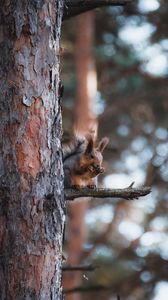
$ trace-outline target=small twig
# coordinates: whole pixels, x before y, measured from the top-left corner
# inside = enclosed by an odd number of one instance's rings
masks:
[[[136,182],[132,182],[128,187],[128,188],[132,188],[135,183]]]
[[[131,186],[127,188],[123,189],[102,189],[104,188],[98,189],[99,188],[93,189],[85,188],[77,189],[73,189],[71,188],[65,189],[65,199],[68,200],[73,200],[76,198],[83,197],[87,197],[106,198],[121,198],[129,200],[137,199],[140,197],[145,196],[151,192],[151,188],[149,187],[136,188],[132,188],[133,183]]]
[[[62,267],[62,271],[93,271],[98,268],[99,268],[99,266],[87,265],[81,265],[75,266],[67,265]]]

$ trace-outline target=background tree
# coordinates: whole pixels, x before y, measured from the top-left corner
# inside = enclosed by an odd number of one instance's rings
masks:
[[[167,55],[167,14],[168,4],[164,1],[146,1],[140,0],[121,8],[108,8],[97,10],[96,17],[95,54],[97,65],[98,84],[97,103],[96,110],[99,116],[99,132],[100,136],[106,135],[110,137],[110,144],[106,153],[107,160],[106,165],[107,172],[106,176],[102,181],[106,187],[117,187],[127,186],[133,181],[140,184],[152,185],[153,194],[138,203],[121,202],[111,205],[109,200],[103,206],[101,200],[91,201],[89,210],[85,219],[87,225],[89,229],[88,239],[83,250],[83,263],[99,264],[101,268],[91,273],[83,272],[89,280],[83,279],[83,289],[100,289],[98,293],[94,291],[94,297],[105,299],[116,299],[116,293],[120,294],[123,299],[161,299],[160,293],[167,288],[167,272],[165,267],[167,263],[167,224],[166,220],[167,210],[167,167],[168,147],[167,98],[168,92],[166,83],[168,74]],[[63,78],[65,86],[64,109],[64,122],[65,132],[73,120],[74,100],[74,90],[76,83],[73,58],[74,58],[74,30],[76,23],[75,19],[64,23],[64,68]],[[83,294],[83,299],[89,299],[93,297],[93,290],[91,294]]]
[[[59,43],[63,1],[0,1],[0,63],[1,67],[0,74],[0,111],[1,115],[0,130],[0,234],[0,299],[62,299],[61,276],[62,246],[62,236],[64,220],[63,177],[60,140],[61,136],[61,115],[58,101],[59,97],[58,89],[59,85]],[[47,197],[50,193],[53,197]]]
[[[89,132],[94,132],[94,136],[96,137],[97,131],[97,123],[95,114],[93,109],[97,86],[96,74],[94,58],[92,52],[93,48],[94,26],[94,16],[93,12],[89,12],[76,18],[77,19],[76,43],[75,58],[77,77],[77,85],[75,102],[74,127],[75,132],[76,132],[82,136]],[[86,238],[87,232],[86,234],[85,216],[88,206],[88,199],[80,199],[80,201],[76,201],[75,203],[68,205],[67,235],[67,244],[68,258],[66,263],[72,265],[80,265],[83,248]],[[80,285],[82,280],[80,272],[70,272],[72,271],[64,273],[64,289],[65,291],[73,287]],[[80,294],[67,295],[66,298],[70,300],[73,299],[81,299]]]

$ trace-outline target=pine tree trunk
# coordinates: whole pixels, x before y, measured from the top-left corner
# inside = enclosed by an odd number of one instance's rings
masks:
[[[59,102],[59,43],[63,0],[7,1],[0,0],[0,101],[0,236],[0,300],[14,299],[18,300],[29,299],[62,299],[61,276],[62,246],[62,235],[64,224],[63,178],[61,146],[60,142],[61,134],[61,116]],[[53,199],[45,196],[49,194],[54,194]]]

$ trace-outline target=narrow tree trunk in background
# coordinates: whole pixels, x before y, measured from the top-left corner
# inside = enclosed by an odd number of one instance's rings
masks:
[[[94,12],[89,12],[77,17],[77,29],[76,52],[76,58],[77,80],[77,87],[75,109],[75,130],[83,134],[88,133],[88,131],[92,131],[95,130],[95,136],[97,133],[97,122],[96,117],[94,113],[94,102],[96,94],[97,88],[97,75],[95,66],[95,62],[93,53],[94,35]]]
[[[63,0],[41,1],[1,1],[0,6],[0,91],[0,222],[0,300],[14,299],[18,300],[29,299],[62,299],[61,276],[62,244],[62,236],[64,221],[63,177],[60,139],[61,135],[61,115],[58,100],[59,70],[59,43]],[[45,198],[48,193],[53,193],[54,197],[49,199]]]
[[[96,84],[96,73],[94,60],[92,50],[93,52],[94,24],[94,12],[88,12],[78,17],[76,26],[77,28],[76,55],[77,77],[78,81],[76,98],[75,109],[75,131],[85,135],[87,133],[94,130],[96,136],[97,130],[97,124],[93,109],[94,99],[97,87]],[[86,237],[85,214],[88,207],[87,199],[83,199],[70,205],[68,211],[69,220],[67,228],[67,234],[68,238],[67,247],[68,259],[67,264],[77,265],[81,263],[81,258]],[[66,275],[64,272],[64,290],[81,285],[81,272],[66,272]],[[81,299],[80,294],[71,294],[66,296],[66,300],[77,300]]]

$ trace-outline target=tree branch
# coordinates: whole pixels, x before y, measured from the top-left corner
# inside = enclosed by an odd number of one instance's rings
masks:
[[[102,189],[104,188],[98,189],[99,188],[93,189],[88,188],[74,189],[71,188],[65,189],[65,199],[68,200],[74,200],[75,198],[84,197],[88,197],[107,198],[121,198],[129,200],[137,199],[140,197],[145,196],[151,192],[151,188],[150,187],[134,188],[130,187],[123,189]]]
[[[67,265],[62,267],[62,271],[93,271],[98,268],[98,266],[88,265],[81,265],[75,266]]]
[[[108,6],[123,6],[132,1],[133,0],[65,0],[63,19],[64,20],[66,20],[70,18],[85,12],[99,7]]]
[[[100,285],[89,286],[83,287],[85,286],[80,286],[68,289],[63,290],[64,295],[65,294],[76,293],[88,292],[92,291],[96,291],[110,289],[110,287],[107,287],[100,284]]]

